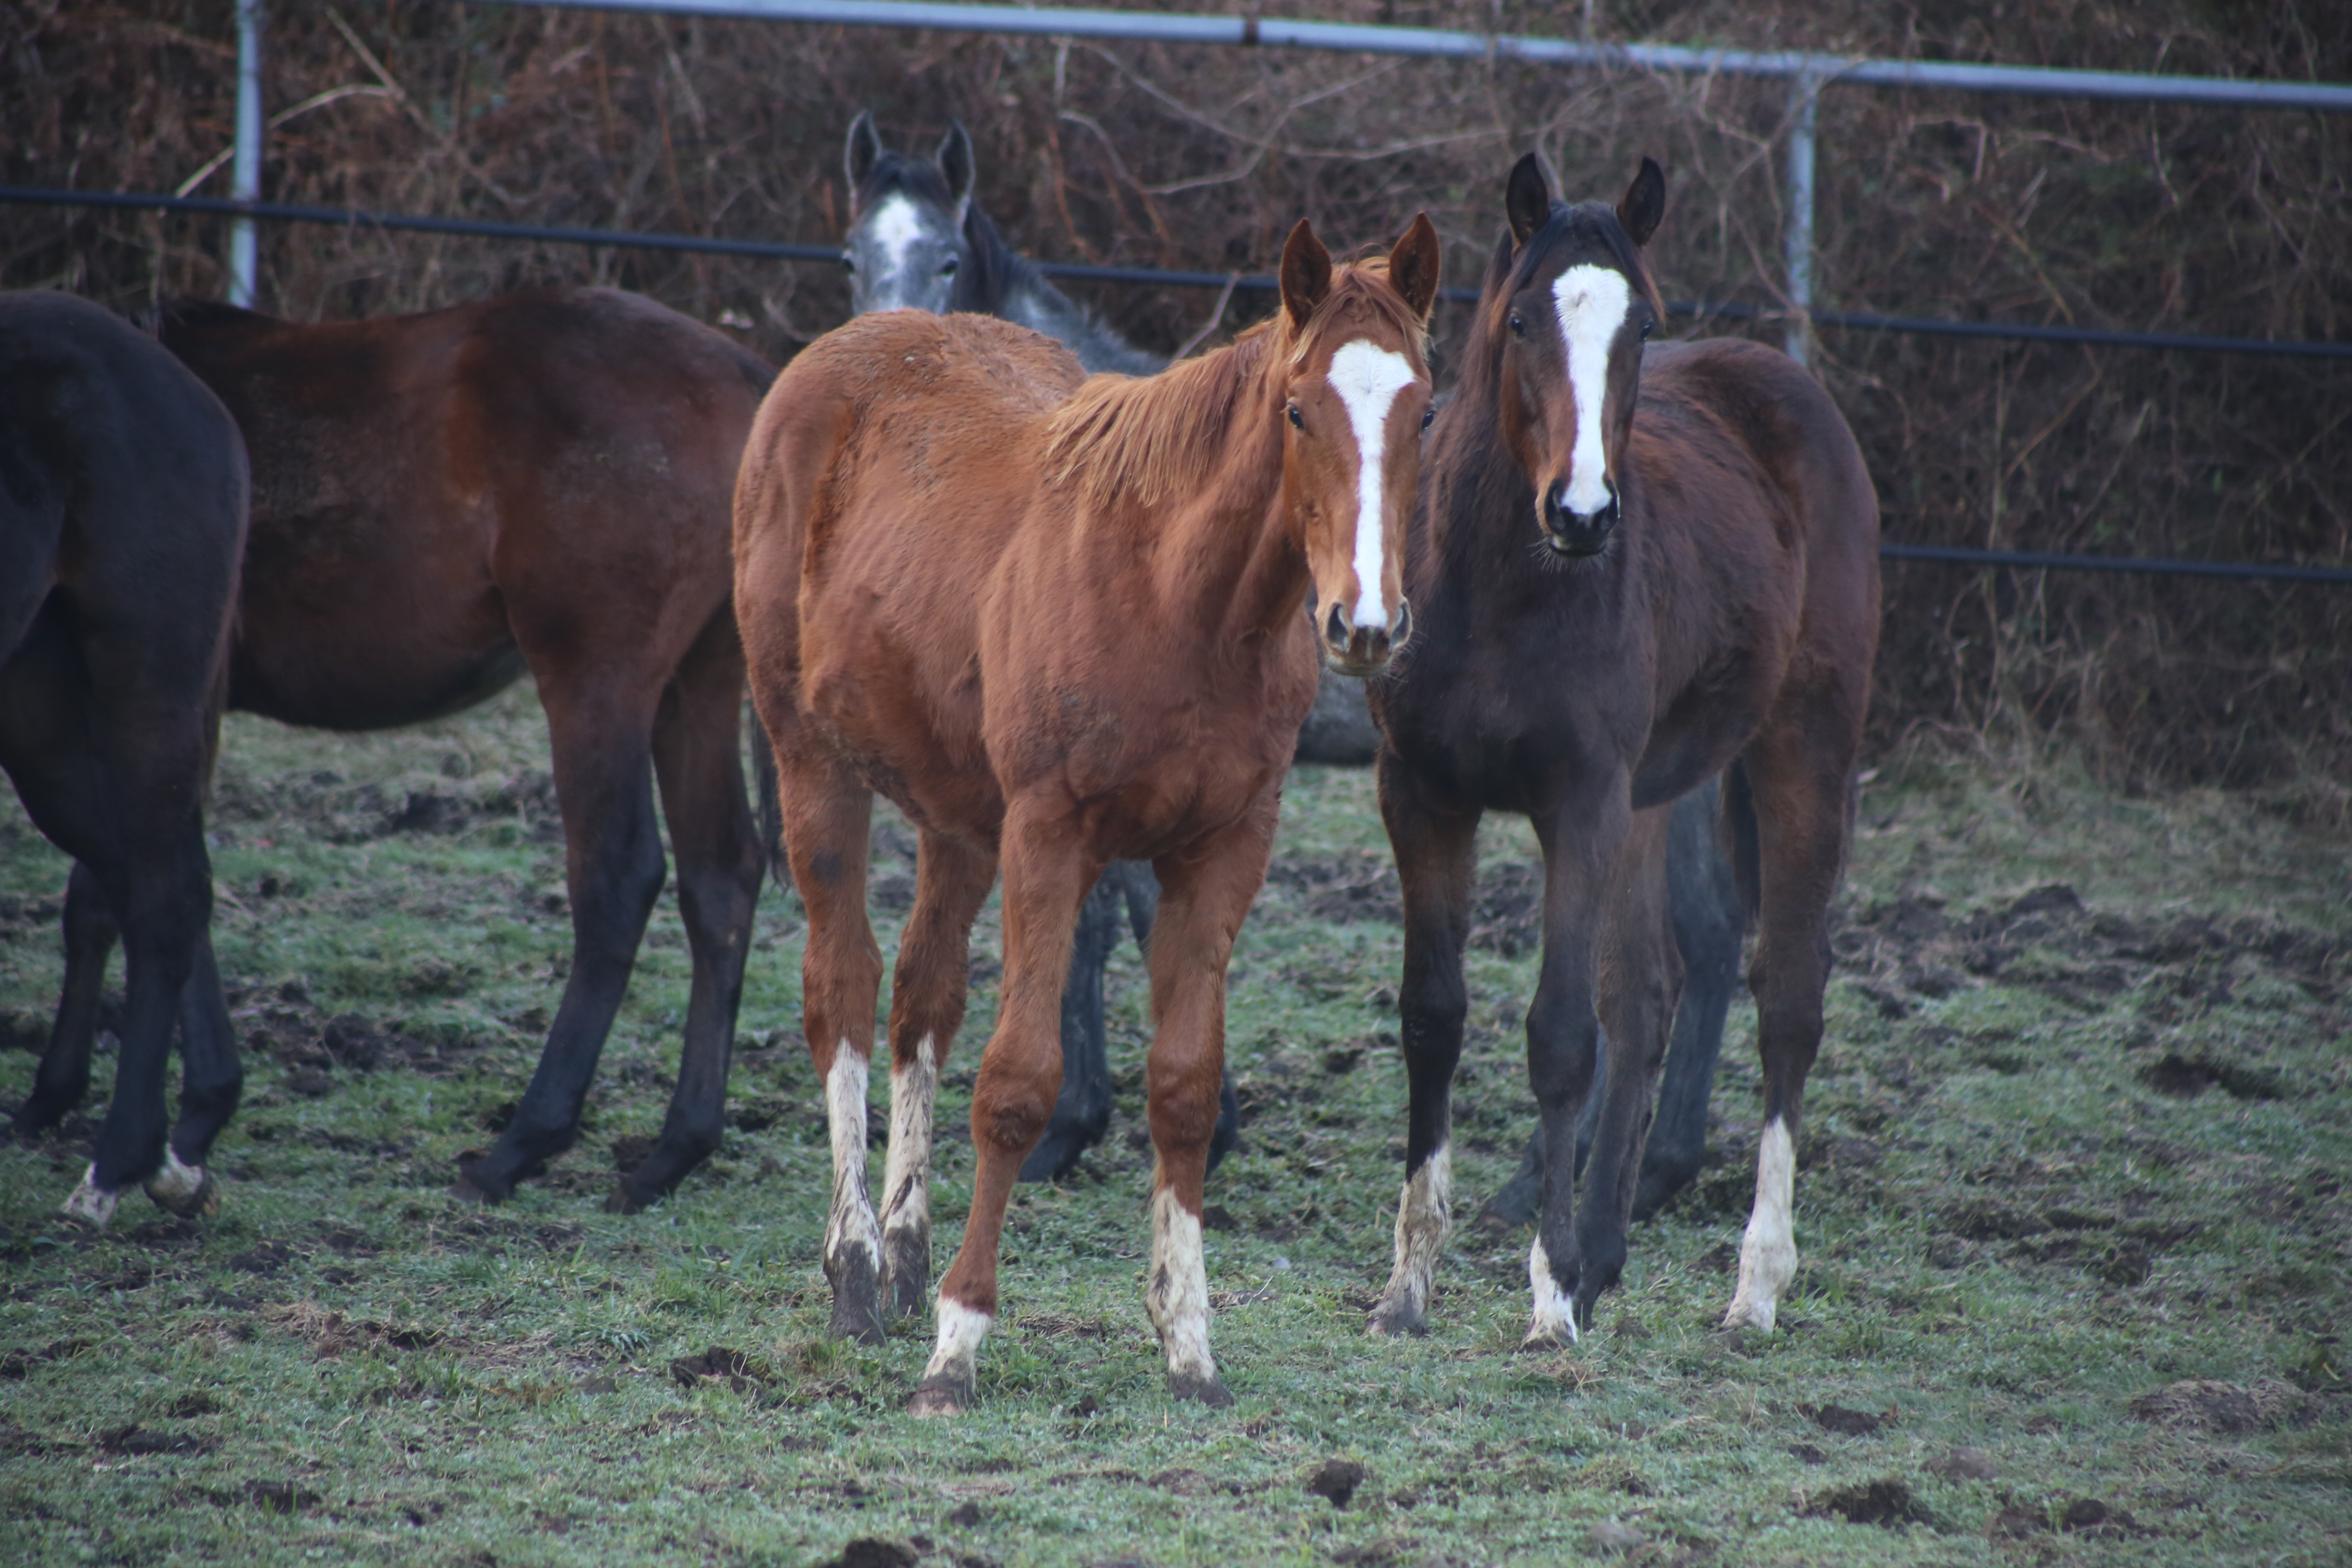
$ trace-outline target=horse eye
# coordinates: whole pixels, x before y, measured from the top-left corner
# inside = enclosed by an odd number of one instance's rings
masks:
[[[1645,341],[1650,338],[1656,323],[1654,320],[1643,320],[1640,329],[1640,337]]]
[[[1524,337],[1525,327],[1523,320],[1519,313],[1513,311],[1508,317],[1508,326],[1515,337]]]
[[[1304,430],[1304,421],[1302,412],[1296,404],[1287,406],[1286,412],[1289,422],[1293,426]]]
[[[841,258],[841,262],[845,271],[855,273],[856,269],[856,263],[853,256],[845,253]]]
[[[958,272],[959,261],[954,258],[950,258],[944,261],[940,269],[940,275],[943,277],[952,277]]]
[[[1420,427],[1424,431],[1428,429],[1433,421],[1435,411],[1434,406],[1425,409],[1420,423]]]

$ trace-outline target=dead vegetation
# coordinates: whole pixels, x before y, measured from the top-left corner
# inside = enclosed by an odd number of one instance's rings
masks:
[[[1425,206],[1446,240],[1449,284],[1474,286],[1496,234],[1498,180],[1517,152],[1539,148],[1571,194],[1613,195],[1643,153],[1666,163],[1673,195],[1655,258],[1671,297],[1739,300],[1767,313],[1751,330],[1778,340],[1784,213],[1778,168],[1790,106],[1783,83],[1429,61],[407,4],[278,6],[268,47],[268,197],[378,210],[828,244],[846,218],[838,149],[849,118],[870,106],[895,137],[933,138],[954,113],[978,141],[982,199],[1018,246],[1052,259],[1263,271],[1296,216],[1349,241],[1385,234]],[[2341,340],[2352,291],[2352,127],[2336,116],[1839,89],[1822,100],[1819,302],[1844,310],[2245,337]],[[1864,439],[1893,539],[2038,550],[2338,564],[2352,555],[2352,371],[2337,362],[1982,342],[1826,330],[1816,360]],[[1977,574],[1917,564],[1892,567],[1875,720],[1880,742],[1928,728],[2079,740],[2108,781],[2261,785],[2305,817],[2352,817],[2352,669],[2341,589],[2076,574]],[[1601,0],[1583,7],[1318,0],[1318,17],[1654,40],[2291,79],[2352,78],[2352,13],[2309,0],[2059,0],[2010,16],[1979,5],[1732,5],[1726,0]],[[0,87],[16,184],[226,195],[235,84],[230,0],[37,1],[0,15]],[[303,226],[264,227],[263,298],[289,316],[338,317],[428,307],[549,281],[593,281],[636,289],[721,324],[777,360],[842,319],[846,292],[829,268]],[[224,226],[216,219],[15,206],[0,209],[0,282],[71,289],[123,309],[223,289]],[[1098,287],[1092,297],[1132,337],[1165,351],[1215,325],[1210,293]],[[1244,290],[1223,307],[1228,326],[1265,306]],[[1463,330],[1458,308],[1440,320],[1441,346]]]

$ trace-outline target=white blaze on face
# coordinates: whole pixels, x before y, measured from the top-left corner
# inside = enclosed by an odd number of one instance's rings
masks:
[[[826,1104],[834,1173],[831,1214],[825,1241],[825,1256],[829,1260],[846,1246],[861,1246],[877,1268],[880,1256],[879,1237],[866,1188],[866,1111],[868,1064],[845,1037],[837,1044],[835,1062],[826,1079]]]
[[[1613,268],[1586,264],[1567,268],[1553,282],[1556,312],[1567,353],[1569,379],[1577,416],[1577,431],[1565,500],[1569,510],[1580,517],[1591,517],[1603,509],[1609,500],[1602,425],[1611,348],[1626,318],[1632,296],[1626,277]]]
[[[885,279],[891,282],[899,282],[906,271],[908,252],[923,233],[923,223],[912,202],[902,195],[893,195],[874,211],[870,223],[870,233],[888,258]]]
[[[1344,345],[1334,354],[1327,379],[1347,410],[1359,457],[1357,519],[1353,563],[1358,581],[1358,594],[1351,622],[1358,627],[1386,628],[1391,619],[1383,600],[1384,555],[1382,533],[1386,421],[1398,393],[1416,380],[1406,356],[1359,339]]]
[[[1561,1291],[1555,1279],[1540,1236],[1532,1247],[1529,1262],[1529,1274],[1533,1301],[1532,1321],[1528,1336],[1528,1342],[1556,1341],[1563,1337],[1573,1345],[1580,1338],[1571,1299]]]
[[[1756,1199],[1743,1241],[1737,1292],[1723,1321],[1726,1328],[1748,1324],[1769,1334],[1774,1328],[1779,1297],[1793,1277],[1797,1258],[1793,1238],[1792,1207],[1794,1162],[1792,1139],[1783,1121],[1776,1118],[1765,1127],[1759,1150]]]
[[[1147,1309],[1160,1339],[1171,1373],[1211,1380],[1215,1376],[1209,1343],[1209,1311],[1202,1226],[1198,1215],[1186,1212],[1171,1189],[1163,1187],[1155,1194],[1152,1208],[1153,1250],[1151,1272],[1147,1290]]]
[[[1394,1258],[1391,1278],[1384,1292],[1384,1301],[1409,1308],[1416,1318],[1425,1313],[1435,1266],[1450,1230],[1450,1143],[1441,1143],[1403,1185],[1395,1228]]]

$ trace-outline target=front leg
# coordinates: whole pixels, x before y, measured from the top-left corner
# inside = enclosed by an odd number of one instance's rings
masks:
[[[1005,963],[998,1023],[983,1054],[972,1100],[971,1127],[977,1163],[972,1200],[961,1245],[940,1287],[935,1349],[907,1405],[911,1414],[928,1416],[960,1415],[974,1398],[977,1352],[998,1310],[998,1256],[1008,1202],[1023,1162],[1041,1138],[1057,1100],[1062,1067],[1057,1025],[1079,906],[1103,865],[1087,858],[1065,805],[1017,799],[1009,803],[1002,836]]]
[[[1451,810],[1434,801],[1396,752],[1384,751],[1379,765],[1380,800],[1403,889],[1404,965],[1399,1002],[1410,1100],[1404,1179],[1398,1204],[1391,1276],[1367,1325],[1373,1334],[1423,1334],[1435,1266],[1450,1230],[1450,1089],[1460,1054],[1467,1004],[1462,961],[1467,933],[1479,811]]]
[[[1527,1020],[1528,1069],[1547,1151],[1572,1151],[1599,1065],[1600,1026],[1595,1007],[1595,947],[1608,868],[1615,864],[1631,816],[1628,779],[1621,773],[1596,786],[1564,793],[1534,820],[1546,867],[1543,948],[1539,981]],[[1580,1321],[1576,1304],[1585,1265],[1572,1213],[1576,1162],[1567,1157],[1546,1160],[1542,1207],[1529,1259],[1532,1313],[1528,1341],[1574,1342],[1590,1320]]]

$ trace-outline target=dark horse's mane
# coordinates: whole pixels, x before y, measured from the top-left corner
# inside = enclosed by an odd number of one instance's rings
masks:
[[[1006,300],[1024,283],[1051,288],[1034,264],[1013,250],[975,199],[966,205],[962,232],[971,249],[971,265],[959,271],[953,287],[952,309],[983,314],[1000,314]],[[857,191],[857,208],[863,212],[893,194],[902,194],[951,210],[958,200],[940,168],[931,159],[885,151],[877,157]]]

